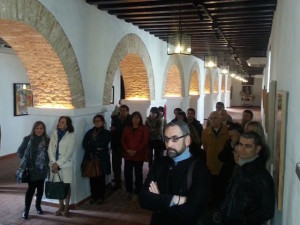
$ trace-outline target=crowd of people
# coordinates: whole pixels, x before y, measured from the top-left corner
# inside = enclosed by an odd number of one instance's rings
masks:
[[[121,173],[124,159],[124,167],[125,189],[128,195],[128,200],[137,195],[141,206],[154,212],[151,221],[152,225],[174,224],[195,225],[206,216],[208,210],[214,209],[214,214],[209,215],[214,224],[237,225],[262,225],[274,216],[275,199],[273,179],[265,167],[270,153],[266,141],[263,126],[258,122],[253,120],[253,113],[250,109],[243,112],[241,124],[234,122],[232,118],[227,112],[222,102],[217,102],[215,111],[211,112],[204,128],[196,118],[194,108],[189,108],[186,113],[180,108],[174,108],[174,118],[170,123],[166,123],[164,107],[152,107],[144,123],[140,112],[136,111],[130,114],[128,105],[121,105],[117,107],[111,116],[111,125],[109,131],[106,127],[106,121],[102,115],[95,115],[93,119],[94,127],[87,131],[82,141],[84,152],[83,161],[88,159],[95,158],[99,159],[101,174],[96,177],[90,177],[90,187],[91,193],[90,204],[101,204],[105,198],[105,176],[111,174],[111,166],[113,174],[113,191],[122,188]],[[73,171],[72,156],[75,149],[75,136],[71,118],[62,115],[49,141],[44,122],[38,121],[34,124],[30,135],[25,137],[18,151],[23,169],[27,166],[30,172],[30,178],[25,198],[25,206],[22,217],[27,220],[32,199],[36,188],[36,209],[38,214],[42,214],[41,199],[43,195],[44,183],[46,178],[58,180],[57,173],[64,183],[72,184]],[[68,216],[71,191],[70,185],[66,199],[59,199],[59,208],[54,214]],[[147,177],[143,178],[143,165],[148,161],[149,171]]]

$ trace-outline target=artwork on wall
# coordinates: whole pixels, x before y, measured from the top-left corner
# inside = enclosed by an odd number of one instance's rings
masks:
[[[277,91],[276,94],[275,117],[275,121],[274,144],[274,150],[273,159],[274,171],[273,171],[275,186],[277,193],[278,202],[277,207],[278,210],[282,210],[283,198],[284,171],[285,152],[286,128],[287,101],[288,93],[283,91]]]
[[[27,107],[32,107],[33,105],[33,97],[31,87],[31,85],[27,83],[15,83],[13,84],[14,96],[14,116],[19,116],[26,115],[28,114]]]

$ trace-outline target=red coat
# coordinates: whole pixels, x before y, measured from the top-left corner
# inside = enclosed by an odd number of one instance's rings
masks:
[[[126,127],[123,132],[121,141],[123,153],[124,153],[124,159],[127,160],[140,161],[144,161],[145,150],[149,143],[149,128],[144,125],[142,125],[135,129],[132,127]],[[131,149],[135,151],[135,152],[134,156],[129,155],[126,150],[129,150],[127,149]]]

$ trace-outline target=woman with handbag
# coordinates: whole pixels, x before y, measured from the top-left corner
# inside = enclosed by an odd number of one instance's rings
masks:
[[[69,207],[71,192],[71,188],[70,184],[72,183],[73,173],[73,163],[72,156],[75,150],[75,138],[74,129],[71,118],[67,116],[60,116],[57,126],[57,129],[54,130],[51,136],[48,151],[50,162],[50,176],[49,180],[54,180],[54,182],[59,182],[60,178],[65,183],[69,184],[69,190],[67,194],[65,199],[63,199],[59,199],[59,209],[55,213],[56,216],[62,215],[66,217],[69,213]],[[58,173],[58,177],[55,173]],[[64,200],[66,201],[64,206]]]
[[[105,195],[105,177],[111,173],[111,167],[109,151],[108,145],[110,141],[110,132],[104,128],[105,124],[105,118],[101,115],[96,115],[93,119],[94,127],[87,132],[84,137],[82,145],[85,151],[82,164],[83,176],[90,177],[90,181],[91,195],[90,204],[98,203],[100,204],[104,201]],[[92,171],[84,171],[88,168],[85,168],[86,163],[91,162],[92,160],[95,164],[91,168]]]
[[[135,173],[135,189],[134,193],[139,194],[141,190],[143,183],[143,167],[144,157],[145,153],[144,152],[149,143],[149,130],[147,126],[143,125],[143,121],[140,112],[135,111],[132,115],[132,118],[130,126],[125,127],[122,137],[121,141],[125,162],[124,170],[125,178],[126,191],[128,192],[128,199],[132,198],[133,190],[133,169]]]
[[[41,200],[43,195],[44,189],[44,183],[47,176],[49,169],[49,165],[48,167],[49,160],[47,152],[49,141],[46,131],[46,125],[41,121],[36,121],[32,128],[31,134],[25,137],[17,152],[18,155],[21,160],[21,165],[17,172],[17,176],[19,179],[27,168],[29,177],[27,177],[28,181],[28,188],[26,192],[25,199],[25,207],[22,216],[23,219],[28,219],[29,210],[31,205],[32,199],[36,189],[37,190],[35,206],[38,214],[43,214],[43,211],[41,207]]]

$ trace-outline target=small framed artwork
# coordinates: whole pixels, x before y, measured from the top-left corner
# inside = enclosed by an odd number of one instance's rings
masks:
[[[14,116],[17,116],[28,115],[27,107],[32,107],[33,105],[33,97],[31,87],[32,86],[28,83],[15,83],[13,84],[14,98]]]
[[[110,104],[114,104],[114,86],[112,86],[111,93]]]

